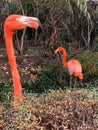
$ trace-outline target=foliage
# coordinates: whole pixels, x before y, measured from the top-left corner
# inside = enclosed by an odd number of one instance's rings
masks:
[[[45,32],[44,36],[40,35],[39,31],[36,33],[38,33],[37,40],[33,41],[35,44],[40,42],[40,44],[45,44],[43,45],[47,47],[47,49],[52,47],[61,45],[63,44],[67,49],[70,43],[72,47],[72,43],[73,44],[78,47],[76,49],[93,47],[93,43],[95,39],[97,30],[96,31],[96,27],[97,21],[96,23],[97,18],[96,7],[96,3],[95,6],[89,3],[85,3],[87,2],[84,0],[60,0],[62,1],[56,0],[49,0],[51,1],[45,0],[46,1],[40,0],[33,0],[32,2],[30,1],[32,0],[28,1],[14,0],[9,3],[7,1],[2,1],[2,10],[7,10],[4,12],[7,12],[6,15],[2,12],[1,16],[5,16],[5,17],[2,21],[1,19],[1,32],[2,36],[3,34],[2,30],[5,18],[9,15],[13,13],[31,16],[35,16],[39,18],[42,23],[44,27]],[[35,39],[35,31],[30,29],[28,29],[24,31],[18,31],[18,33],[16,33],[15,39],[16,43],[15,41],[16,48],[21,55],[22,55],[24,50],[27,49],[27,42],[24,41],[29,39],[32,40],[32,38]],[[3,2],[7,5],[3,6]]]
[[[71,8],[72,14],[71,12],[72,20],[71,18],[69,26],[70,34],[72,34],[72,38],[78,43],[78,47],[82,47],[81,46],[85,48],[87,47],[88,48],[93,44],[93,40],[95,36],[93,35],[95,31],[96,30],[94,26],[96,25],[96,18],[94,19],[91,18],[94,17],[94,13],[93,15],[88,11],[89,7],[87,5],[86,1],[81,0],[79,1],[75,0],[77,1],[73,1],[69,0],[69,1]]]
[[[61,89],[59,90],[51,90],[47,92],[49,93],[37,94],[25,94],[24,96],[24,100],[20,105],[17,110],[12,108],[5,108],[5,106],[0,106],[1,111],[0,116],[0,128],[3,129],[9,129],[13,130],[17,129],[18,130],[23,129],[21,130],[34,129],[40,129],[44,130],[53,129],[53,130],[60,129],[74,129],[72,130],[78,129],[82,129],[84,130],[89,129],[87,130],[93,129],[97,129],[98,122],[97,113],[97,105],[98,95],[96,91],[85,89],[80,89],[76,91],[75,90],[73,91],[68,90],[66,91],[62,91]],[[5,112],[2,111],[5,110]]]
[[[8,82],[9,83],[5,82],[7,83],[3,82],[0,82],[0,102],[9,101],[12,99],[12,84]]]
[[[58,63],[53,62],[53,61],[50,62],[52,62],[54,63],[48,64],[50,65],[45,67],[40,71],[39,71],[37,75],[37,79],[35,81],[31,82],[27,83],[29,82],[24,82],[23,85],[24,83],[24,88],[28,90],[28,91],[37,92],[41,92],[46,91],[50,89],[55,89],[62,88],[64,89],[64,86],[68,86],[69,76],[67,70],[65,68],[64,69],[62,65],[59,61],[55,61]],[[52,88],[51,87],[52,85]]]
[[[94,78],[94,76],[97,80],[98,76],[98,52],[93,52],[89,50],[88,51],[84,51],[80,53],[77,57],[79,60],[80,58],[81,64],[82,62],[84,76],[85,82],[87,80],[88,81]]]
[[[6,0],[10,3],[12,3],[14,1],[12,0]]]

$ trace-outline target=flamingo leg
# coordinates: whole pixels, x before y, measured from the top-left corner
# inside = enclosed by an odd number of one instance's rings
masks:
[[[70,76],[70,90],[72,87],[72,76]]]
[[[75,77],[74,84],[74,88],[76,88],[77,77]]]

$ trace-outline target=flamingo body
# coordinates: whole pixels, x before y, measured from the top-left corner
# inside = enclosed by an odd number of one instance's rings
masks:
[[[76,60],[72,59],[74,60],[70,60],[67,62],[68,68],[68,69],[70,76],[78,76],[79,79],[83,79],[82,68],[82,67],[79,61],[77,60]]]
[[[23,98],[22,93],[22,89],[21,84],[20,77],[17,67],[16,60],[14,52],[13,41],[13,34],[15,30],[19,30],[23,29],[27,27],[29,27],[37,29],[39,26],[42,30],[42,26],[38,18],[33,17],[29,17],[20,15],[13,14],[13,15],[8,16],[5,21],[4,26],[4,33],[6,46],[8,58],[9,62],[12,75],[13,82],[14,88],[14,101],[17,105],[17,100],[22,100]]]

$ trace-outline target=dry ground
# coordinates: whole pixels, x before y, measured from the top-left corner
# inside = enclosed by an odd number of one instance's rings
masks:
[[[37,55],[24,55],[22,56],[18,56],[16,57],[17,65],[21,78],[22,81],[35,80],[37,75],[37,72],[41,70],[41,66],[44,61],[44,60],[43,56],[39,55],[41,56]],[[6,50],[1,48],[0,53],[0,81],[5,81],[12,80],[11,72],[10,69],[7,56],[6,56],[5,52]]]

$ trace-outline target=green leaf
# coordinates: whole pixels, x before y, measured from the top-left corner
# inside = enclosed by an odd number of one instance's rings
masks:
[[[12,3],[14,1],[12,0],[8,0],[9,3]]]
[[[26,4],[34,3],[33,2],[33,0],[23,0],[22,2]]]

